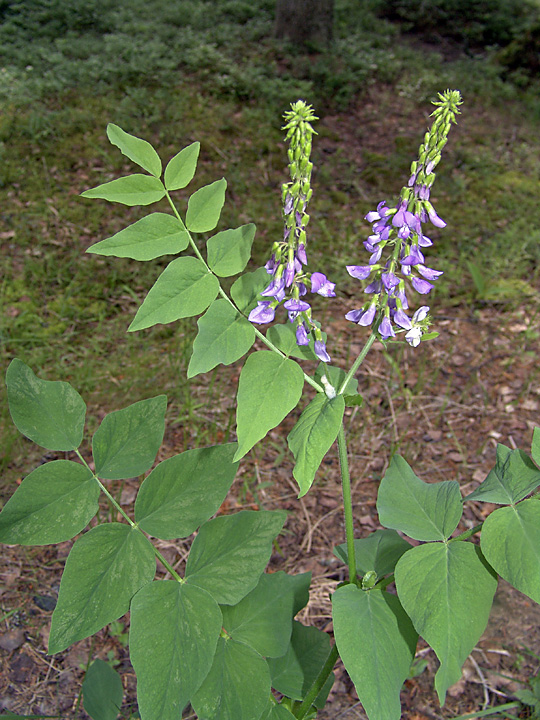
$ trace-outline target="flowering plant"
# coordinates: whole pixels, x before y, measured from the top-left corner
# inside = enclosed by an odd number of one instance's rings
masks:
[[[540,503],[533,493],[540,484],[540,471],[526,453],[499,445],[495,467],[471,495],[462,499],[458,482],[424,483],[399,454],[393,456],[379,488],[377,504],[381,528],[365,538],[354,538],[352,501],[343,418],[345,407],[361,403],[354,375],[375,341],[405,341],[415,348],[430,337],[428,307],[421,305],[410,317],[407,284],[424,296],[441,273],[426,266],[424,253],[432,244],[422,225],[445,226],[429,200],[435,169],[462,99],[457,91],[445,91],[435,104],[434,120],[395,207],[384,201],[365,217],[374,227],[364,245],[370,256],[367,264],[346,266],[350,276],[366,282],[367,300],[346,317],[359,326],[372,328],[363,348],[348,371],[330,365],[328,338],[313,315],[308,293],[334,298],[336,286],[322,272],[308,270],[307,208],[312,196],[310,155],[315,117],[310,106],[299,100],[285,116],[290,176],[282,191],[284,231],[264,268],[245,273],[256,229],[252,223],[218,232],[206,240],[206,258],[192,236],[215,230],[225,199],[226,181],[222,178],[192,193],[183,219],[170,194],[189,185],[196,171],[199,142],[182,149],[164,168],[152,145],[109,124],[109,141],[146,172],[115,179],[82,195],[142,207],[166,198],[172,213],[154,212],[88,249],[92,253],[145,261],[190,250],[167,265],[137,311],[129,332],[200,315],[188,371],[189,378],[246,356],[237,386],[237,442],[185,451],[154,465],[165,429],[166,396],[159,395],[106,415],[93,436],[91,461],[82,454],[86,406],[70,384],[39,379],[21,360],[13,359],[6,374],[10,411],[17,429],[40,446],[66,455],[31,471],[0,513],[0,542],[29,545],[55,544],[77,537],[66,562],[50,632],[49,653],[58,653],[130,611],[129,655],[137,676],[138,709],[143,720],[177,720],[188,703],[201,720],[287,720],[313,717],[326,700],[340,656],[370,720],[392,720],[400,717],[400,689],[410,671],[419,634],[432,647],[441,663],[434,682],[441,704],[486,625],[499,574],[535,601],[540,603]],[[299,404],[306,381],[316,392],[287,436],[300,496],[309,492],[321,462],[337,439],[342,483],[346,538],[333,549],[347,568],[348,577],[332,595],[334,638],[293,619],[309,600],[310,576],[265,571],[273,543],[287,521],[284,511],[249,511],[216,515],[234,479],[240,460]],[[90,668],[83,687],[85,707],[95,720],[116,716],[123,697],[113,670],[96,661]],[[194,536],[183,577],[161,554],[151,539],[172,540]],[[481,525],[456,535],[464,504],[469,499],[501,505]],[[110,482],[144,474],[130,518],[110,491]],[[102,495],[116,511],[112,522],[94,522]],[[533,435],[532,458],[540,464],[540,432]],[[261,331],[275,319],[280,304],[287,310],[287,320]],[[156,558],[160,560],[169,578],[155,580]],[[101,704],[95,704],[95,683],[108,679],[101,691]],[[220,280],[240,274],[227,294]],[[320,360],[316,373],[309,374],[301,363]],[[252,350],[257,338],[267,349]],[[480,545],[470,540],[481,532]]]

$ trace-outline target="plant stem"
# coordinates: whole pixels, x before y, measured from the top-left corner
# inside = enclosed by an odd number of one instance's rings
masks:
[[[338,392],[338,394],[343,394],[350,380],[354,375],[359,367],[362,363],[374,342],[377,338],[377,334],[374,332],[372,332],[363,348],[348,372],[343,382],[341,387]]]
[[[197,257],[203,264],[210,274],[212,271],[204,259],[191,235],[176,208],[173,201],[168,192],[166,192],[166,196],[176,218],[180,223],[183,229],[188,235],[190,244]],[[273,351],[283,357],[287,356],[280,350],[262,333],[253,325],[256,336]],[[245,317],[246,316],[235,304],[223,289],[220,282],[219,289],[219,295],[228,302],[234,309]],[[304,380],[319,392],[324,392],[324,388],[312,378],[304,372]]]
[[[138,526],[125,512],[103,484],[95,473],[90,468],[90,467],[77,448],[75,452],[84,465],[92,474],[102,491],[116,510],[117,510],[133,529],[145,536]],[[156,557],[164,566],[174,579],[181,583],[185,582],[155,547],[151,542],[151,544],[153,551]]]
[[[342,482],[342,488],[344,507],[344,514],[346,535],[349,578],[351,582],[355,582],[356,576],[356,568],[354,538],[353,515],[351,489],[347,455],[347,448],[343,424],[342,423],[337,437],[338,441],[338,450],[340,467]]]
[[[480,531],[483,526],[483,522],[453,538],[450,538],[448,542],[458,541],[462,541],[466,540],[474,534]]]
[[[297,720],[302,720],[308,712],[322,689],[331,673],[338,658],[338,652],[337,647],[335,644],[332,648],[326,661],[318,676],[300,705],[294,713]]]

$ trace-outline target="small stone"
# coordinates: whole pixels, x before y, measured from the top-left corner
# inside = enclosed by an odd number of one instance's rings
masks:
[[[21,628],[16,630],[12,630],[0,635],[0,648],[10,652],[20,647],[24,644],[25,640],[25,633]]]

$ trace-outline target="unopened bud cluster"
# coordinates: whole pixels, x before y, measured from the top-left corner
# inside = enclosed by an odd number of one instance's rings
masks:
[[[276,308],[282,303],[288,313],[289,320],[296,323],[296,340],[299,345],[309,345],[310,337],[314,337],[314,349],[317,356],[326,363],[330,361],[319,327],[313,322],[311,305],[304,299],[308,291],[327,297],[335,297],[335,284],[330,282],[324,273],[316,272],[307,272],[304,267],[307,263],[307,239],[306,230],[309,220],[307,206],[312,196],[311,181],[312,164],[310,160],[313,130],[311,122],[317,119],[311,106],[300,100],[291,105],[291,111],[286,112],[284,116],[286,123],[283,129],[287,131],[289,169],[291,180],[282,186],[284,229],[283,239],[273,244],[271,257],[265,266],[268,274],[272,276],[272,281],[260,294],[263,298],[248,316],[252,323],[263,324],[273,321]]]
[[[373,232],[363,244],[371,255],[368,265],[356,265],[346,266],[350,275],[358,279],[370,281],[363,292],[374,296],[359,309],[346,313],[346,318],[360,325],[369,326],[375,321],[380,335],[384,340],[395,336],[397,332],[406,331],[405,340],[416,348],[429,324],[428,312],[430,307],[421,306],[410,319],[405,311],[409,308],[406,292],[406,279],[419,294],[428,294],[433,287],[432,283],[443,273],[426,266],[423,250],[434,243],[423,233],[422,224],[429,220],[436,227],[443,228],[446,224],[438,215],[430,201],[430,193],[435,177],[434,169],[441,159],[441,153],[446,143],[451,126],[459,112],[461,97],[459,92],[447,90],[433,103],[437,109],[431,114],[435,119],[430,130],[426,134],[419,150],[418,160],[412,163],[410,179],[402,190],[396,207],[388,208],[386,202],[380,202],[376,210],[368,213],[365,218],[373,224]]]

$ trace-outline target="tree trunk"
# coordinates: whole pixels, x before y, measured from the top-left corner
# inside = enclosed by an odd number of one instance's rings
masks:
[[[296,43],[304,45],[328,45],[332,39],[334,0],[276,0],[275,36],[279,38],[287,38]]]

